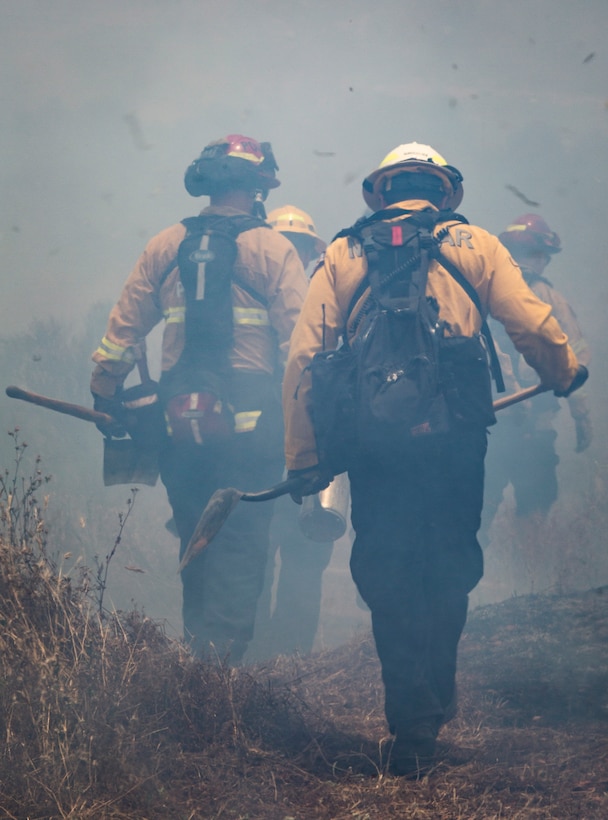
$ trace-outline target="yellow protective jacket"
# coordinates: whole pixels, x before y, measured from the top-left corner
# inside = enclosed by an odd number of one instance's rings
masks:
[[[177,263],[178,248],[186,233],[185,227],[180,223],[168,228],[151,239],[128,278],[118,301],[111,312],[105,336],[92,358],[96,363],[91,382],[92,392],[110,399],[144,353],[146,336],[161,320],[165,321],[162,343],[162,371],[168,371],[177,363],[184,346],[185,303]],[[278,232],[261,226],[243,232],[237,236],[238,251],[235,272],[238,278],[266,300],[266,307],[236,283],[232,285],[234,340],[231,360],[233,368],[272,374],[285,364],[290,336],[307,290],[308,281],[300,260],[292,244]],[[242,215],[241,211],[226,206],[205,208],[201,214]]]
[[[478,226],[456,223],[440,223],[436,232],[448,225],[450,231],[441,246],[442,252],[465,276],[477,292],[484,312],[502,323],[517,349],[537,372],[543,384],[552,389],[567,389],[576,373],[578,363],[565,334],[551,313],[551,307],[540,300],[525,283],[520,270],[499,240]],[[318,459],[310,413],[310,372],[306,369],[315,353],[323,350],[323,336],[326,349],[334,348],[345,325],[348,337],[352,332],[352,323],[369,292],[368,288],[354,307],[350,317],[346,315],[351,299],[367,271],[366,258],[350,251],[347,238],[338,238],[327,248],[323,264],[315,271],[292,337],[283,388],[286,443],[286,463],[288,469],[303,469],[316,464]],[[452,334],[469,336],[480,330],[481,320],[477,309],[465,291],[443,267],[433,260],[429,270],[427,294],[436,298],[440,306],[440,318],[450,324]],[[392,207],[417,210],[430,207],[427,201],[408,200]]]
[[[530,286],[537,296],[544,302],[551,305],[553,314],[568,337],[569,343],[580,363],[588,367],[591,359],[591,351],[583,335],[575,313],[563,294],[546,281],[542,279],[530,282]],[[582,388],[573,393],[567,400],[571,414],[574,419],[589,416],[590,412],[586,385]]]

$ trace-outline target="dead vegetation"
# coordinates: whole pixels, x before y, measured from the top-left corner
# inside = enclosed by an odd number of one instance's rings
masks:
[[[237,818],[244,820],[415,818],[422,820],[464,820],[578,818],[590,820],[608,817],[608,588],[565,596],[525,596],[474,611],[461,644],[458,715],[441,733],[437,766],[419,781],[394,778],[385,773],[390,747],[383,715],[380,672],[371,636],[363,636],[343,647],[308,658],[281,658],[262,666],[234,669],[220,663],[201,665],[140,611],[108,612],[99,600],[99,577],[83,568],[65,577],[60,563],[47,554],[42,509],[45,478],[40,471],[28,481],[16,476],[17,467],[0,482],[0,724],[0,817],[130,820]]]

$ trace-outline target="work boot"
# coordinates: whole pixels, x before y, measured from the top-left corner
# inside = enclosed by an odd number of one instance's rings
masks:
[[[437,719],[432,717],[408,724],[398,729],[390,751],[388,766],[390,773],[397,776],[418,777],[429,771],[434,761],[436,741],[439,726]]]

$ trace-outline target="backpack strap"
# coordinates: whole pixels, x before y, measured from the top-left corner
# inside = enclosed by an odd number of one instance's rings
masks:
[[[273,228],[263,220],[248,215],[238,216],[215,216],[211,217],[220,225],[226,220],[230,220],[230,226],[238,228],[233,235],[235,239],[242,232],[258,227]],[[208,219],[210,215],[200,215],[180,220],[186,229],[186,237],[197,231],[203,229],[204,220]],[[233,272],[232,278],[235,283],[266,308],[268,304],[266,297],[259,293]],[[163,271],[160,277],[156,292],[157,298],[163,285],[171,272],[177,265],[177,255]]]
[[[332,242],[339,238],[350,237],[360,238],[360,234],[362,229],[378,221],[387,220],[400,216],[412,216],[419,212],[407,209],[395,208],[388,208],[375,212],[369,216],[360,218],[351,226],[343,229],[336,234],[331,241]]]
[[[360,219],[352,226],[341,231],[336,237],[349,237],[356,238],[363,245],[362,229],[378,221],[385,219],[389,220],[397,216],[403,216],[413,220],[415,224],[431,233],[433,228],[440,222],[449,221],[455,221],[468,224],[468,220],[462,215],[450,210],[439,211],[429,208],[419,211],[397,208],[386,208],[371,215]],[[349,303],[343,338],[346,339],[346,326],[349,318],[363,294],[370,286],[369,279],[367,273],[358,286]],[[357,327],[364,315],[367,302],[362,308],[354,326]],[[448,227],[441,230],[437,236],[437,242],[441,241],[448,232]]]
[[[483,315],[481,303],[478,295],[475,289],[458,268],[451,261],[446,258],[438,247],[433,256],[448,272],[463,289],[467,294],[477,309],[482,320],[481,332],[486,342],[490,359],[490,367],[495,384],[497,392],[501,393],[506,391],[505,385],[500,364],[491,332],[486,320]]]
[[[443,255],[440,249],[440,244],[450,230],[448,226],[443,227],[435,236],[431,235],[433,228],[441,222],[457,222],[469,224],[467,219],[462,215],[452,211],[436,211],[431,208],[416,212],[404,209],[387,208],[373,214],[369,217],[358,220],[354,225],[340,232],[336,237],[356,237],[363,246],[362,230],[375,222],[400,216],[410,219],[419,226],[422,232],[430,234],[433,241],[429,243],[429,255],[441,264],[465,291],[479,312],[482,321],[481,332],[486,342],[490,359],[490,368],[498,393],[506,392],[500,364],[491,332],[483,313],[479,296],[474,288],[458,268]],[[346,325],[357,303],[370,285],[367,273],[353,295],[349,303],[343,336],[346,341]],[[362,307],[355,321],[355,328],[366,313],[367,302]]]

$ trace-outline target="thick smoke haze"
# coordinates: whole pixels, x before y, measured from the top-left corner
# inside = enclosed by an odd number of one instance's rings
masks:
[[[505,187],[509,184],[526,196],[561,235],[565,249],[559,260],[559,282],[576,292],[581,313],[600,324],[598,289],[606,306],[605,237],[606,139],[608,132],[608,60],[603,39],[608,21],[608,7],[603,0],[519,0],[501,4],[488,0],[400,0],[321,2],[154,1],[4,0],[0,3],[2,162],[1,264],[4,289],[0,319],[4,332],[21,329],[33,317],[55,315],[77,320],[93,301],[113,299],[148,237],[200,207],[182,188],[183,171],[209,140],[235,130],[273,142],[283,186],[271,195],[270,207],[291,201],[310,211],[327,238],[362,213],[361,180],[395,144],[413,139],[435,145],[465,176],[465,215],[495,232],[516,215],[532,208]]]
[[[34,320],[54,317],[77,329],[94,303],[115,301],[126,277],[150,236],[198,210],[206,203],[189,198],[183,187],[183,172],[208,141],[234,131],[272,142],[283,186],[269,195],[269,209],[289,202],[311,212],[321,235],[327,239],[362,214],[361,181],[395,145],[414,140],[432,145],[463,173],[465,195],[461,210],[469,220],[497,233],[522,212],[539,212],[562,238],[563,252],[551,263],[550,278],[573,302],[594,354],[590,387],[597,435],[592,456],[572,456],[572,428],[564,429],[565,468],[572,463],[575,483],[591,464],[606,465],[605,422],[608,374],[605,339],[608,308],[606,205],[608,129],[608,3],[604,0],[397,0],[283,1],[199,0],[0,0],[1,185],[0,240],[0,336],[22,332]]]

